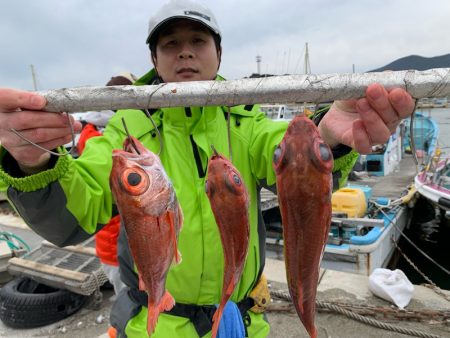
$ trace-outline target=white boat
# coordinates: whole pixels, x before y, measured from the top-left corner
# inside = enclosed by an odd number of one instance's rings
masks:
[[[410,209],[407,204],[413,197],[415,190],[411,189],[404,196],[394,200],[382,197],[375,198],[371,197],[367,202],[367,209],[361,218],[356,217],[332,218],[328,242],[326,246],[321,267],[329,269],[360,274],[369,276],[377,268],[386,268],[391,259],[402,231],[404,230],[410,220]],[[351,189],[359,189],[358,186],[353,185]],[[366,190],[371,188],[362,187]]]
[[[408,205],[415,193],[414,189],[407,190],[405,195],[396,199],[384,197],[372,197],[372,187],[351,185],[345,188],[355,191],[360,189],[365,198],[363,203],[367,203],[367,207],[364,211],[364,215],[357,215],[353,217],[348,217],[343,209],[335,208],[333,201],[333,216],[327,243],[321,264],[322,268],[364,275],[369,276],[375,268],[386,268],[395,250],[397,241],[410,220],[410,209]],[[269,191],[262,194],[262,207],[268,234],[267,239],[268,257],[283,259],[283,250],[282,227],[275,195],[271,200]],[[343,204],[351,206],[352,202]],[[381,177],[376,180],[385,179]]]
[[[295,111],[286,105],[282,104],[275,104],[271,105],[267,104],[265,105],[261,105],[260,107],[261,111],[265,113],[267,117],[273,120],[280,121],[290,121],[295,115]]]
[[[436,205],[441,209],[446,211],[450,211],[450,158],[440,159],[437,157],[432,159],[426,168],[425,168],[415,176],[414,184],[418,192]]]
[[[416,172],[412,156],[404,153],[402,134],[405,127],[401,125],[379,152],[366,156],[362,165],[366,170],[357,175],[358,180],[338,191],[333,194],[333,216],[327,243],[321,264],[322,268],[335,270],[369,276],[374,269],[387,267],[395,251],[399,237],[410,221],[415,190],[412,184]],[[279,212],[272,204],[263,203],[262,208],[268,234],[267,242],[269,251],[268,256],[274,255],[271,250],[275,252],[275,257],[282,259],[282,227]],[[342,197],[342,203],[337,202]]]

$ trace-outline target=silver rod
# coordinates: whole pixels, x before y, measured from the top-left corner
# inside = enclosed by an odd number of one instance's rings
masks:
[[[423,71],[406,71],[340,74],[306,75],[293,75],[223,81],[203,81],[167,83],[158,85],[90,87],[67,88],[38,92],[46,98],[48,103],[45,109],[49,111],[60,112],[60,111],[73,112],[126,109],[136,109],[190,106],[231,106],[245,104],[266,103],[327,102],[339,99],[346,99],[363,97],[367,86],[372,83],[380,83],[387,88],[400,87],[406,89],[415,99],[450,96],[450,68],[440,68]]]

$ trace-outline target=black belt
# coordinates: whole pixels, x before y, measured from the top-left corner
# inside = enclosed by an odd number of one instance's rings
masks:
[[[187,318],[191,321],[194,326],[200,338],[212,330],[212,319],[217,307],[214,305],[205,305],[185,304],[177,302],[173,308],[169,311],[163,312],[167,314]],[[246,332],[246,337],[248,336],[247,331],[247,326],[251,325],[249,314],[246,312],[255,305],[254,300],[248,296],[236,304],[237,305],[242,316]],[[129,294],[132,299],[141,306],[148,307],[148,298],[146,292],[135,289],[130,289]]]

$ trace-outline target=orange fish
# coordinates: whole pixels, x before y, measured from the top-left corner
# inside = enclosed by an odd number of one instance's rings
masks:
[[[242,274],[248,250],[249,236],[249,221],[248,208],[249,202],[248,193],[240,174],[230,161],[220,155],[215,151],[208,164],[208,173],[206,185],[206,190],[216,222],[219,228],[220,235],[224,254],[224,271],[222,295],[221,301],[213,317],[212,337],[215,338],[217,333],[225,305],[231,296]]]
[[[110,178],[110,186],[125,227],[130,249],[139,274],[139,290],[145,290],[148,295],[148,316],[147,329],[149,336],[154,332],[160,312],[170,310],[176,302],[165,288],[166,277],[172,262],[179,263],[181,258],[177,248],[178,235],[182,225],[183,217],[181,209],[177,201],[172,183],[165,172],[158,156],[147,149],[136,139],[124,141],[124,150],[113,150],[113,163]]]
[[[311,337],[317,337],[317,331],[314,323],[315,311],[315,302],[319,275],[320,263],[327,240],[331,218],[331,205],[333,157],[328,145],[322,140],[316,127],[312,121],[303,116],[297,116],[291,121],[282,141],[275,151],[273,161],[273,165],[277,178],[277,191],[282,220],[286,269],[289,291],[300,319]]]

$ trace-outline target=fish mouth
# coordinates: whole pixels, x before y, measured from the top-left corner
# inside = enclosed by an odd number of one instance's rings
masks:
[[[151,154],[144,154],[144,155],[136,153],[135,151],[131,152],[126,151],[118,149],[114,149],[112,153],[113,161],[115,157],[116,158],[122,158],[122,159],[136,162],[149,159],[150,158],[152,158]]]
[[[127,156],[129,153],[123,150],[117,149],[113,149],[112,154],[113,157],[117,157],[128,158],[128,156]]]

